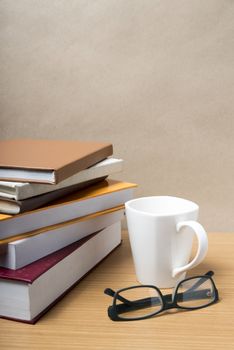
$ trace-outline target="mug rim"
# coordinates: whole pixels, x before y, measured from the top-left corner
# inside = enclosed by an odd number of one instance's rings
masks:
[[[136,213],[146,215],[153,217],[167,217],[181,215],[191,213],[199,210],[199,208],[198,204],[190,200],[180,197],[172,196],[168,195],[164,195],[162,196],[147,196],[135,198],[125,202],[125,208],[126,208]],[[130,205],[132,204],[139,201],[147,199],[151,199],[154,198],[158,198],[156,199],[163,198],[168,198],[172,199],[181,200],[188,203],[194,207],[187,210],[180,211],[172,213],[152,213],[142,210],[134,208]]]

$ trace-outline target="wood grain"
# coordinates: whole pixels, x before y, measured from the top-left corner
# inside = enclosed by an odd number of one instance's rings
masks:
[[[61,301],[52,309],[35,325],[31,325],[0,319],[0,350],[20,349],[29,350],[46,349],[114,349],[180,349],[222,349],[229,350],[234,348],[234,281],[233,277],[234,265],[234,234],[228,233],[209,233],[209,249],[208,254],[204,262],[190,272],[190,275],[202,274],[211,269],[215,271],[214,279],[220,294],[220,302],[207,308],[195,311],[172,311],[147,320],[128,322],[113,322],[108,318],[106,310],[112,301],[110,297],[104,295],[103,290],[107,287],[117,289],[131,285],[136,283],[127,233],[123,231],[123,244],[84,279]]]

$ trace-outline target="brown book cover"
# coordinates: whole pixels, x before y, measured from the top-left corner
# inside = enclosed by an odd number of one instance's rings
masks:
[[[58,183],[63,180],[82,170],[87,168],[108,157],[113,154],[113,149],[112,144],[101,142],[75,141],[65,140],[49,140],[18,139],[14,140],[8,140],[0,141],[0,180],[11,181],[50,183]]]

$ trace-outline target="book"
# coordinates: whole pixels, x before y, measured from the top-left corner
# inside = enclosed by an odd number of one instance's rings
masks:
[[[15,140],[8,140],[0,141],[0,180],[12,181],[29,182],[50,183],[52,184],[60,182],[80,171],[89,167],[113,154],[113,147],[111,143],[81,141],[53,140],[19,139]]]
[[[136,186],[136,184],[129,183],[110,179],[111,180],[105,180],[81,190],[80,190],[53,202],[44,207],[16,215],[0,214],[0,243],[4,244],[9,237],[15,237],[15,239],[26,238],[28,233],[32,231],[64,222],[94,213],[118,206],[133,198],[133,191]]]
[[[56,225],[51,229],[46,229],[38,230],[37,234],[26,238],[10,242],[7,244],[1,246],[0,257],[0,266],[11,269],[18,269],[25,266],[70,244],[94,232],[105,228],[117,222],[120,222],[124,215],[124,206],[120,206],[97,213],[91,214],[84,217],[69,222]]]
[[[17,200],[1,197],[0,198],[0,213],[13,214],[23,213],[24,212],[42,207],[44,205],[69,194],[82,189],[100,181],[104,180],[106,177],[94,179],[87,181],[83,182],[79,184],[66,187],[57,190],[42,194],[41,195],[25,199],[26,200]]]
[[[123,165],[123,160],[114,158],[108,158],[102,161],[101,161],[96,164],[73,175],[57,184],[47,184],[14,182],[0,181],[0,196],[6,198],[18,200],[22,200],[36,196],[53,191],[88,181],[97,178],[101,178],[122,171]]]
[[[90,235],[64,248],[30,264],[23,268],[16,270],[12,270],[4,268],[0,268],[0,317],[4,318],[8,318],[29,323],[34,323],[58,301],[72,288],[95,266],[102,260],[121,243],[121,224],[118,222],[99,232]]]

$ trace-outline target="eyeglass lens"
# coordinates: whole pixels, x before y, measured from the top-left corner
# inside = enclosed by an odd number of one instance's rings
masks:
[[[137,288],[132,288],[119,292],[119,296],[127,300],[124,303],[116,298],[116,309],[118,314],[120,318],[125,319],[134,319],[143,317],[151,315],[156,313],[160,311],[163,307],[163,303],[160,295],[156,289],[149,287],[141,287]]]
[[[213,302],[215,298],[215,293],[214,286],[210,278],[205,277],[194,278],[188,279],[190,280],[182,281],[179,285],[177,290],[176,297],[177,305],[181,307],[190,309],[191,308],[206,306]]]

